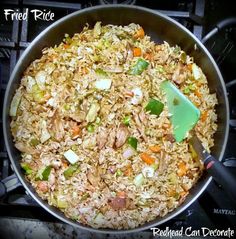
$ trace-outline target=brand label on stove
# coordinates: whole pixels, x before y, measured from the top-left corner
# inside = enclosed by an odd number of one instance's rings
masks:
[[[29,11],[29,10],[27,7],[24,13],[23,13],[18,10],[20,9],[4,9],[4,14],[6,21],[12,20],[17,20],[21,21],[23,20],[28,21],[29,17],[29,15],[30,13],[33,17],[35,21],[40,20],[49,21],[53,21],[54,19],[55,14],[50,10],[45,10],[47,9],[41,10],[37,9],[33,9]]]
[[[213,211],[214,214],[231,215],[234,216],[236,215],[236,210],[232,209],[224,209],[214,208]]]

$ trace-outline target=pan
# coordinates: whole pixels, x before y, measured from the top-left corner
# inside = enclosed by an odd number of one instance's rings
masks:
[[[101,21],[103,25],[107,24],[126,25],[133,23],[139,24],[144,28],[147,35],[151,36],[151,39],[158,43],[166,41],[171,45],[178,45],[189,55],[194,57],[196,63],[200,66],[207,77],[209,86],[211,93],[216,93],[219,103],[216,109],[218,117],[218,129],[214,136],[215,145],[212,149],[212,155],[219,161],[221,161],[225,150],[228,135],[229,109],[225,86],[220,72],[214,60],[208,51],[204,46],[193,34],[180,24],[174,20],[156,11],[137,6],[119,5],[107,5],[88,8],[71,14],[59,20],[50,26],[35,38],[34,40],[24,52],[14,69],[11,75],[5,94],[3,112],[3,127],[5,143],[10,160],[16,175],[20,182],[35,201],[48,212],[64,222],[76,227],[94,232],[105,233],[121,233],[136,232],[148,229],[164,223],[173,218],[182,212],[194,202],[203,192],[211,181],[211,177],[205,172],[193,189],[191,189],[190,193],[182,205],[162,218],[158,218],[137,228],[128,230],[95,229],[75,222],[66,217],[63,213],[56,208],[51,206],[39,197],[32,186],[26,180],[20,166],[20,153],[14,146],[10,128],[9,108],[14,93],[20,82],[21,77],[24,71],[32,61],[41,56],[41,52],[43,48],[56,45],[62,41],[65,33],[71,35],[81,31],[87,22],[92,27],[97,21]]]

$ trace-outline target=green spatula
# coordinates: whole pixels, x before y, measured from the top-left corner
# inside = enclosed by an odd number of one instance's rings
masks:
[[[200,115],[200,111],[176,86],[167,80],[161,83],[161,89],[165,92],[167,100],[167,104],[170,115],[171,113],[170,119],[173,126],[174,127],[173,131],[175,139],[177,142],[181,142],[187,135],[187,134],[195,125],[199,119]]]
[[[168,109],[171,115],[170,119],[174,128],[174,136],[177,142],[181,141],[187,136],[187,132],[193,129],[193,128],[199,119],[200,115],[200,112],[188,98],[183,95],[181,91],[170,82],[165,80],[161,85],[161,89],[165,92],[167,100]],[[236,179],[234,175],[220,162],[206,151],[203,147],[200,141],[197,137],[194,130],[192,132],[192,137],[190,140],[191,144],[196,151],[198,156],[197,156],[203,163],[207,172],[211,174],[216,181],[223,186],[223,187],[233,200],[236,200],[236,190],[231,186],[236,184]]]

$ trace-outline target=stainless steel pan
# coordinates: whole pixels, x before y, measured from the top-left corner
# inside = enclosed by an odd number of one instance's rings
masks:
[[[172,45],[179,45],[187,54],[191,55],[203,70],[208,79],[211,92],[216,92],[219,103],[217,107],[218,121],[218,129],[215,135],[215,145],[212,149],[212,155],[221,162],[226,145],[228,133],[229,110],[225,86],[220,72],[214,60],[202,43],[190,32],[180,24],[174,20],[160,13],[142,7],[121,5],[109,5],[103,6],[88,8],[84,10],[80,10],[61,19],[50,26],[34,39],[34,40],[24,52],[13,71],[5,93],[3,112],[3,126],[5,142],[9,156],[15,172],[21,183],[32,197],[46,210],[54,216],[67,223],[79,228],[101,233],[121,233],[136,232],[157,226],[171,219],[183,211],[199,197],[211,181],[211,177],[205,173],[193,189],[192,187],[189,195],[183,204],[173,211],[162,218],[158,218],[135,229],[118,231],[107,229],[95,229],[82,225],[71,220],[64,216],[57,208],[50,206],[38,196],[34,189],[26,180],[20,166],[20,154],[14,146],[10,130],[9,106],[15,90],[19,84],[23,72],[32,61],[41,56],[41,50],[45,47],[52,46],[61,42],[65,33],[72,35],[77,32],[80,32],[87,22],[92,26],[99,20],[104,24],[117,24],[126,25],[133,22],[142,25],[146,33],[151,36],[154,41],[159,42],[166,41]]]

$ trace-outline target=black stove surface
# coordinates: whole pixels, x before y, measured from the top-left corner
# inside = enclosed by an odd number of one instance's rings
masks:
[[[218,20],[232,15],[230,5],[227,12],[225,5],[223,12],[220,7],[224,6],[224,1],[184,0],[175,1],[169,0],[162,1],[126,0],[69,1],[64,2],[62,1],[17,0],[13,1],[3,0],[0,7],[0,91],[1,89],[0,101],[0,179],[3,179],[13,174],[7,154],[3,139],[2,127],[2,106],[5,91],[10,74],[19,57],[32,40],[44,29],[55,21],[39,21],[35,22],[33,18],[28,21],[6,20],[2,9],[18,9],[18,11],[23,13],[28,9],[34,9],[35,8],[48,11],[50,10],[55,13],[55,20],[77,10],[92,6],[110,3],[134,4],[151,8],[152,9],[159,10],[178,21],[190,30],[200,39],[201,39],[206,32],[210,30]],[[168,227],[174,230],[183,227],[191,227],[194,229],[199,229],[203,227],[214,229],[226,229],[229,227],[236,228],[236,202],[234,202],[226,196],[222,188],[216,183],[212,181],[200,198],[181,214],[159,227],[164,229]],[[233,67],[235,61],[236,49],[235,51],[236,33],[235,28],[231,27],[226,29],[209,41],[207,46],[218,63],[228,87],[231,118],[228,145],[224,157],[224,164],[229,167],[232,172],[236,175],[236,83],[231,81],[236,79],[236,72]],[[22,186],[20,186],[0,199],[0,217],[37,219],[41,221],[50,222],[57,222],[57,219],[38,206],[36,202],[27,194]]]

